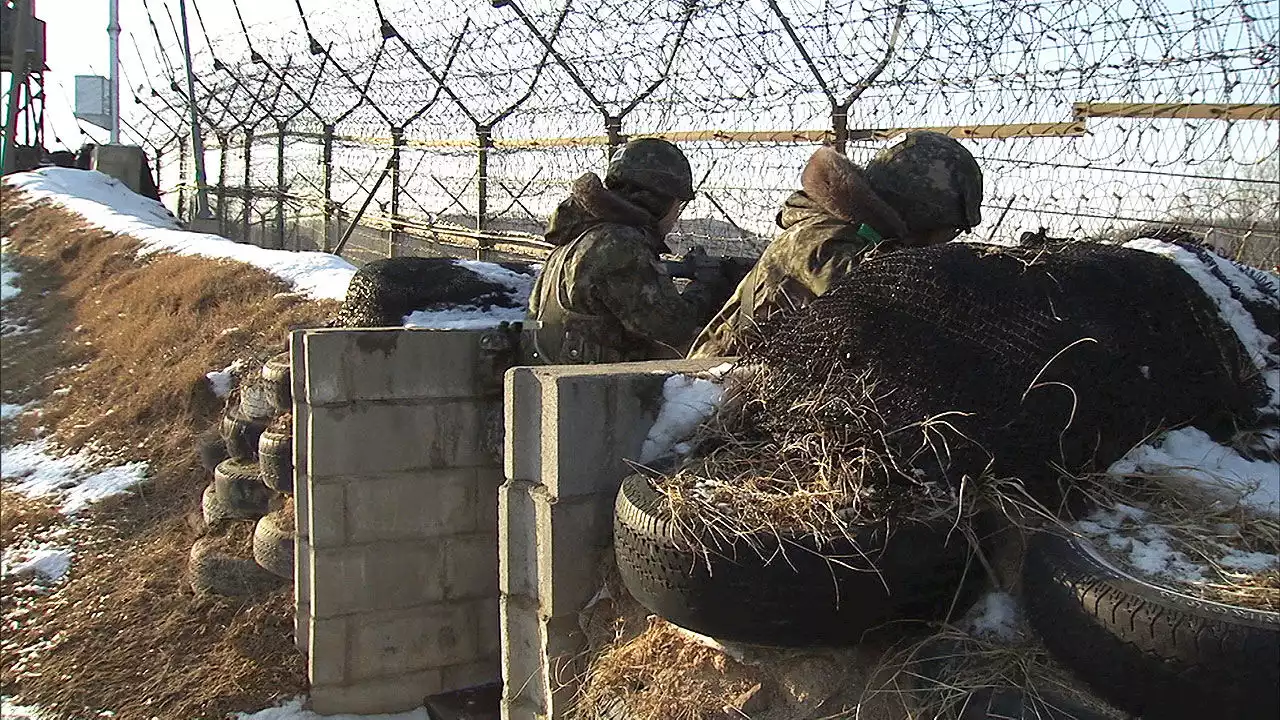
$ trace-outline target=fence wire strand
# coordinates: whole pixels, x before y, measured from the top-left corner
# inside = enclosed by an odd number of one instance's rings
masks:
[[[217,23],[208,2],[191,1],[204,46],[193,48],[198,116],[213,144],[206,152],[214,196],[225,235],[271,247],[330,250],[355,221],[348,252],[363,259],[394,253],[489,256],[546,251],[536,239],[549,213],[581,172],[601,170],[610,152],[629,137],[650,134],[669,136],[688,153],[700,186],[678,229],[677,248],[702,243],[712,251],[749,256],[775,233],[773,217],[815,147],[832,143],[863,163],[906,128],[938,128],[961,138],[980,160],[987,180],[981,238],[1008,240],[1043,226],[1053,236],[1095,236],[1150,222],[1181,222],[1240,259],[1271,269],[1280,259],[1280,18],[1273,0],[1067,0],[1047,4],[1013,0],[530,0],[400,0],[296,1],[282,14],[235,0]],[[171,156],[189,152],[180,37],[167,0],[143,0],[154,44],[129,34],[139,58],[156,55],[145,89],[136,86],[128,125],[161,157],[177,192],[190,192],[193,163]],[[392,181],[377,182],[390,162]]]

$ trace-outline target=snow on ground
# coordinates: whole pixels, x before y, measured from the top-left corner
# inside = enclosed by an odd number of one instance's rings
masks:
[[[663,388],[663,405],[643,444],[638,461],[642,464],[653,462],[674,450],[681,452],[680,444],[700,425],[710,418],[720,404],[723,392],[722,385],[712,380],[681,375],[672,375],[665,380]]]
[[[22,404],[0,403],[0,421],[7,421],[15,418],[23,412],[26,406]]]
[[[16,296],[20,293],[20,289],[13,284],[19,276],[18,272],[12,268],[6,260],[6,254],[4,250],[8,243],[8,238],[0,238],[0,301],[8,300]]]
[[[73,555],[72,550],[48,544],[43,544],[33,548],[5,548],[0,566],[0,573],[7,577],[20,576],[29,576],[37,585],[48,586],[59,583],[69,572]]]
[[[237,720],[431,720],[425,708],[419,708],[405,713],[363,716],[341,714],[337,715],[318,715],[302,708],[303,698],[294,698],[280,706],[266,709],[253,713],[241,713],[236,716]]]
[[[1023,617],[1016,598],[1009,593],[998,591],[993,591],[988,593],[975,604],[961,622],[961,626],[976,637],[1003,643],[1010,643],[1016,641],[1022,633]]]
[[[1262,515],[1280,517],[1280,462],[1247,459],[1233,449],[1217,444],[1203,431],[1190,427],[1168,432],[1132,450],[1108,469],[1109,474],[1119,476],[1140,474],[1164,479],[1174,487],[1201,493],[1229,504],[1239,503]]]
[[[215,235],[186,232],[162,204],[133,192],[118,180],[97,172],[63,168],[43,168],[35,171],[7,176],[5,182],[28,193],[34,200],[44,199],[81,215],[90,223],[111,232],[130,235],[142,241],[141,255],[164,251],[173,253],[239,261],[265,270],[294,285],[297,290],[316,299],[342,300],[355,267],[338,256],[325,253],[270,250],[232,241]]]
[[[216,397],[223,398],[228,395],[234,383],[235,378],[239,373],[243,365],[243,361],[237,360],[220,371],[212,371],[205,374]]]
[[[53,449],[46,439],[39,439],[0,450],[0,465],[5,481],[5,488],[31,497],[42,496],[53,496],[62,500],[61,513],[73,515],[106,498],[124,493],[146,478],[147,463],[138,462],[98,469],[102,462],[90,450],[59,456],[53,454]]]
[[[1097,509],[1087,519],[1075,522],[1073,528],[1143,575],[1188,584],[1204,583],[1212,580],[1217,574],[1209,560],[1228,570],[1244,573],[1254,573],[1280,567],[1280,555],[1243,551],[1218,543],[1197,548],[1206,554],[1217,548],[1216,558],[1193,557],[1175,547],[1177,543],[1166,527],[1150,522],[1149,513],[1143,509],[1123,504],[1117,504],[1111,509]]]
[[[0,717],[4,720],[42,720],[42,717],[36,708],[22,706],[10,703],[8,697],[4,697],[0,699]]]

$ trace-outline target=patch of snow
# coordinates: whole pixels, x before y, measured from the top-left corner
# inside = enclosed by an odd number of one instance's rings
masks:
[[[455,264],[474,272],[486,281],[506,287],[512,296],[518,297],[523,303],[529,297],[536,279],[537,273],[526,274],[511,270],[495,263],[472,260],[456,260]]]
[[[523,307],[513,308],[493,307],[487,310],[475,307],[456,307],[445,310],[430,310],[416,311],[404,317],[402,323],[404,327],[409,328],[444,330],[475,330],[495,328],[502,322],[517,323],[526,320],[526,311]]]
[[[975,637],[1007,643],[1017,640],[1021,633],[1021,613],[1015,598],[1007,592],[992,591],[985,595],[970,611],[966,617],[964,625]]]
[[[42,168],[34,171],[6,176],[3,182],[25,191],[32,199],[45,199],[82,216],[89,222],[111,232],[130,235],[141,241],[140,255],[163,252],[237,261],[258,267],[292,284],[297,291],[314,298],[342,300],[356,268],[338,256],[325,253],[270,250],[232,241],[215,235],[194,233],[181,230],[178,222],[161,203],[134,193],[117,180],[98,172],[64,168]]]
[[[1107,473],[1117,476],[1140,474],[1164,479],[1174,486],[1182,485],[1226,503],[1239,503],[1258,513],[1280,518],[1280,462],[1247,459],[1233,449],[1218,444],[1201,430],[1189,427],[1165,433],[1149,443],[1136,447],[1109,468]]]
[[[84,450],[71,454],[55,456],[48,440],[44,438],[0,450],[0,470],[6,480],[13,480],[6,484],[6,488],[31,497],[42,496],[55,496],[64,500],[59,512],[68,515],[73,515],[106,498],[124,493],[146,479],[147,463],[137,462],[94,470],[100,463],[91,451]]]
[[[48,586],[60,582],[69,572],[73,553],[69,550],[57,547],[45,546],[29,552],[14,552],[15,557],[8,557],[10,553],[6,551],[3,563],[3,575],[8,576],[31,576],[38,584]],[[21,561],[16,558],[25,557]]]
[[[672,375],[665,380],[663,388],[663,405],[643,444],[638,462],[645,465],[666,455],[677,442],[687,439],[697,427],[710,418],[722,401],[723,386],[710,380],[682,375]]]
[[[425,708],[421,707],[405,713],[361,716],[344,714],[334,715],[319,715],[303,708],[303,699],[299,697],[288,701],[277,707],[269,708],[253,713],[241,713],[235,716],[239,720],[431,720]]]
[[[6,237],[0,244],[0,301],[8,300],[20,294],[20,288],[13,284],[21,274],[13,269],[6,260],[6,254],[4,250],[8,243]]]
[[[10,703],[8,697],[0,699],[0,718],[7,720],[43,720],[43,717],[37,709],[33,707],[21,706]]]
[[[16,417],[22,413],[25,408],[23,404],[0,403],[0,421],[7,421]]]
[[[1220,550],[1214,558],[1193,557],[1173,547],[1173,539],[1166,527],[1148,523],[1148,514],[1144,511],[1124,505],[1118,505],[1110,510],[1104,508],[1096,510],[1085,520],[1077,521],[1073,526],[1076,531],[1100,544],[1141,574],[1188,584],[1202,583],[1216,576],[1211,561],[1225,569],[1245,573],[1256,573],[1280,566],[1280,555],[1256,552],[1248,552],[1215,543]]]
[[[205,374],[216,397],[221,398],[226,397],[229,393],[236,377],[243,366],[243,361],[237,360],[220,371],[212,371]]]
[[[1270,349],[1274,340],[1259,329],[1251,313],[1232,294],[1231,288],[1216,276],[1197,255],[1177,245],[1152,239],[1142,238],[1125,243],[1124,247],[1160,255],[1171,260],[1198,283],[1202,289],[1216,304],[1221,318],[1232,328],[1260,372],[1270,391],[1269,407],[1280,408],[1280,357]],[[1270,297],[1256,290],[1250,278],[1234,263],[1210,253],[1217,270],[1230,280],[1248,300],[1273,306],[1280,313],[1280,303],[1276,300],[1280,292],[1273,284]]]

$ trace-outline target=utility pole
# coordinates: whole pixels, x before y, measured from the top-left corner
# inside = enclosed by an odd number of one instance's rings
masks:
[[[16,128],[20,93],[26,83],[29,58],[28,54],[30,35],[29,27],[33,12],[30,0],[14,0],[14,12],[12,55],[10,70],[10,83],[3,138],[3,145],[0,149],[0,172],[8,173],[17,166],[16,147]]]
[[[186,68],[186,82],[192,132],[191,133],[195,169],[196,191],[194,217],[198,219],[211,219],[212,215],[209,208],[204,162],[204,152],[194,90],[191,48],[186,0],[179,0]]]
[[[109,0],[109,22],[107,30],[109,37],[109,81],[110,103],[110,144],[117,146],[120,142],[120,99],[119,64],[119,38],[121,29],[119,22],[119,0]]]

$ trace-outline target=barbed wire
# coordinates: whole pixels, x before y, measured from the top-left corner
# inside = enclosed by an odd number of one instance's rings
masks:
[[[773,232],[771,220],[815,146],[830,142],[863,162],[905,127],[942,128],[963,139],[985,167],[986,195],[980,237],[1007,238],[1043,226],[1056,235],[1095,235],[1139,222],[1176,221],[1194,225],[1260,264],[1275,264],[1280,226],[1280,22],[1273,0],[1066,0],[1049,4],[1013,0],[516,0],[357,0],[321,7],[295,0],[291,13],[257,21],[235,0],[232,20],[215,29],[192,0],[201,43],[194,50],[198,115],[217,145],[219,216],[229,232],[270,245],[332,248],[357,218],[377,231],[353,232],[390,252],[428,250],[409,236],[443,239],[484,250],[536,232],[577,174],[601,168],[610,151],[633,134],[666,134],[682,145],[694,165],[700,191],[679,229],[683,241],[739,253],[757,250]],[[157,56],[130,119],[157,147],[184,133],[181,47],[169,0],[144,0],[153,43],[130,36],[137,53]]]

